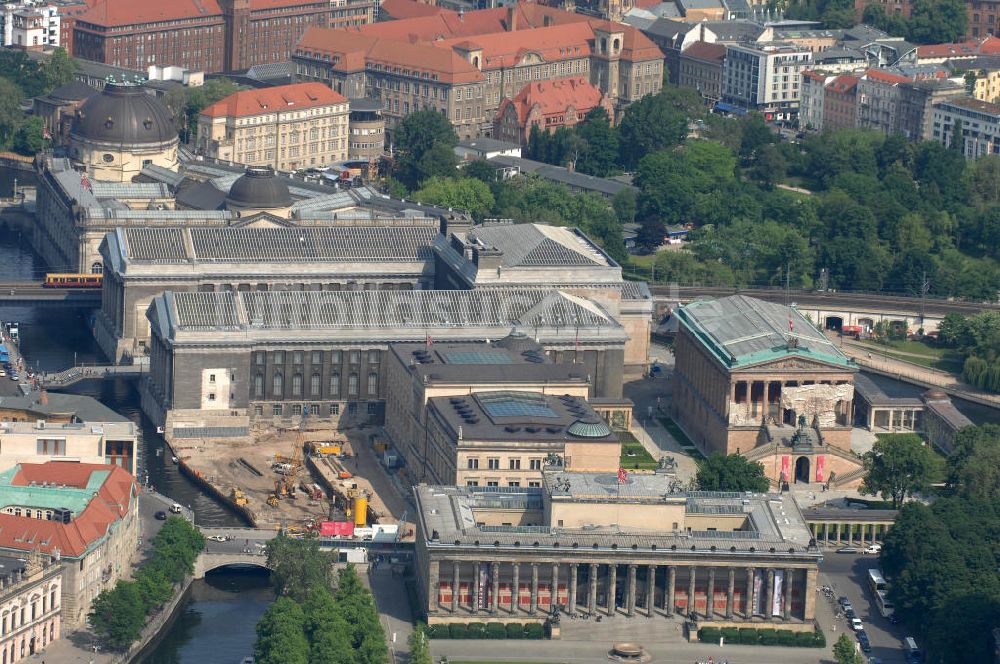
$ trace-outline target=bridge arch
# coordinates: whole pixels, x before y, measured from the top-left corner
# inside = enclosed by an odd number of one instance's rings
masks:
[[[271,571],[267,564],[266,555],[254,553],[228,553],[202,552],[195,561],[193,577],[197,579],[204,578],[207,573],[231,566],[249,566]]]

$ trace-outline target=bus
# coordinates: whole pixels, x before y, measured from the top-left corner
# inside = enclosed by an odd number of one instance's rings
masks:
[[[887,597],[887,592],[883,590],[880,590],[875,592],[875,602],[878,609],[882,616],[889,619],[894,613],[894,606],[891,601]]]
[[[97,289],[102,288],[103,275],[94,273],[86,274],[73,273],[69,274],[59,273],[48,273],[43,281],[42,286],[48,288],[74,288]]]
[[[888,589],[884,578],[880,570],[876,568],[872,568],[868,570],[868,582],[870,590],[874,596],[880,591],[884,591]]]

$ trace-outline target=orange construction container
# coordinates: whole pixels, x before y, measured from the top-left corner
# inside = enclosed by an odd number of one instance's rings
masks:
[[[353,514],[354,522],[356,527],[365,527],[367,524],[367,498],[359,496],[354,499],[353,508]]]

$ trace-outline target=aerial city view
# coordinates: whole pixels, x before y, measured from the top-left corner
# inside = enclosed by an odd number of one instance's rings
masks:
[[[1000,664],[1000,35],[998,0],[7,0],[0,15],[0,664]]]

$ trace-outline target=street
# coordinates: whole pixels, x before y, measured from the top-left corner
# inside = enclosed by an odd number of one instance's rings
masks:
[[[878,556],[858,554],[838,554],[831,548],[824,551],[824,561],[820,567],[819,584],[831,586],[834,590],[834,603],[838,596],[845,595],[850,600],[857,615],[862,621],[872,645],[872,656],[880,658],[884,664],[905,664],[906,659],[902,646],[904,628],[900,625],[892,625],[888,619],[882,617],[875,605],[872,595],[867,586],[867,570],[878,566]],[[828,640],[832,643],[844,629],[849,631],[846,619],[840,618],[836,634],[827,629]],[[824,602],[829,605],[831,601],[820,594],[816,603]]]

